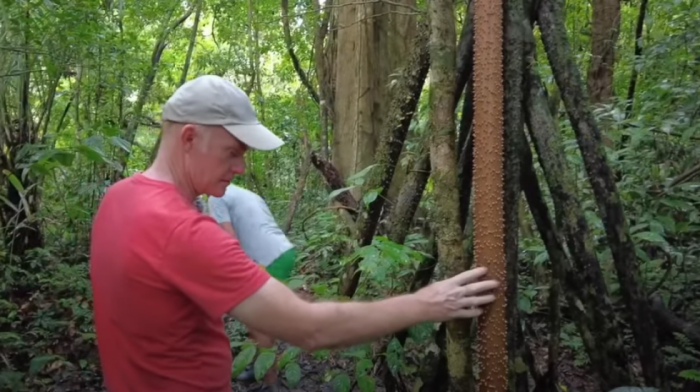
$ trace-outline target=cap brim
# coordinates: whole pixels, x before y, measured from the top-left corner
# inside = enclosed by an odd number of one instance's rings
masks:
[[[223,125],[224,128],[235,137],[250,148],[257,150],[267,151],[276,149],[282,146],[284,143],[280,138],[264,126],[260,124],[254,125]]]

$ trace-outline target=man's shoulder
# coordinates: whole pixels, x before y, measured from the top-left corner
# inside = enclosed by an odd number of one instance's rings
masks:
[[[179,192],[168,186],[141,181],[137,178],[129,177],[114,184],[108,189],[100,205],[99,210],[103,211],[113,219],[128,220],[134,231],[145,230],[157,230],[160,234],[164,235],[173,229],[189,222],[194,222],[201,214],[197,210],[195,205],[186,201]]]

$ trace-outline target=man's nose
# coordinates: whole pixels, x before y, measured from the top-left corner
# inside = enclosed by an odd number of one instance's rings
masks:
[[[239,162],[237,162],[232,165],[232,174],[236,175],[240,175],[244,173],[245,171],[245,162],[246,161],[242,160]]]

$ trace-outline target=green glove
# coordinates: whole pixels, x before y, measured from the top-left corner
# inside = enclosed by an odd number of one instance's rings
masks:
[[[270,264],[266,269],[269,274],[273,277],[285,283],[291,276],[294,266],[296,259],[296,250],[292,248],[281,255]]]

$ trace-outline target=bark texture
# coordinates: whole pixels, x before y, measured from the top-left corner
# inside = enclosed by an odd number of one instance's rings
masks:
[[[389,3],[366,0],[338,0],[336,9],[337,15],[337,55],[335,65],[334,129],[333,146],[333,163],[344,179],[374,163],[375,153],[380,140],[380,131],[384,126],[386,114],[389,108],[388,91],[390,84],[390,75],[405,62],[405,54],[410,50],[415,30],[415,16],[409,11],[415,7],[415,0],[401,0]],[[361,195],[361,189],[354,189],[351,194],[358,200]]]
[[[454,44],[456,36],[453,4],[452,0],[434,0],[429,3],[431,33],[429,42],[431,63],[430,76],[430,94],[429,98],[431,135],[430,152],[436,206],[433,222],[436,228],[437,248],[441,263],[450,276],[463,271],[466,267],[461,244],[461,232],[459,224],[459,201],[456,166],[457,162],[455,146],[454,92],[456,61],[456,49]],[[446,324],[446,349],[450,388],[454,391],[465,391],[469,365],[465,350],[468,334],[467,323],[463,321],[453,321]]]
[[[587,99],[580,74],[575,62],[566,34],[564,25],[563,0],[543,0],[540,7],[538,18],[542,33],[542,40],[566,109],[576,136],[585,166],[606,231],[606,235],[613,257],[620,285],[620,290],[625,303],[629,321],[637,347],[645,381],[650,386],[661,386],[662,380],[661,366],[662,362],[661,352],[658,347],[654,322],[649,322],[651,315],[646,296],[639,283],[639,270],[634,249],[613,174],[608,164],[599,128],[587,104]]]
[[[630,379],[627,358],[619,333],[620,329],[595,252],[586,220],[581,207],[573,180],[569,175],[563,146],[556,125],[551,117],[544,88],[531,63],[528,75],[528,90],[526,98],[526,116],[528,127],[549,187],[555,210],[557,228],[565,235],[569,250],[575,264],[574,268],[567,268],[564,278],[568,301],[593,368],[601,381],[601,390],[608,390],[621,385],[629,385]]]
[[[428,51],[428,28],[427,24],[422,24],[414,42],[412,53],[404,67],[400,70],[398,81],[386,99],[389,104],[383,126],[380,143],[377,147],[376,155],[374,160],[380,167],[372,172],[365,186],[365,192],[371,191],[378,192],[378,196],[369,204],[367,214],[361,218],[359,226],[361,230],[359,234],[360,246],[366,246],[372,243],[386,200],[390,198],[389,194],[391,189],[392,183],[396,181],[395,175],[397,166],[413,115],[417,107],[430,63],[430,57]],[[348,266],[343,277],[342,294],[351,298],[359,284],[360,274],[357,268],[359,260]]]
[[[520,173],[520,159],[524,121],[522,104],[523,94],[523,39],[526,25],[522,1],[505,1],[505,41],[503,46],[504,60],[504,121],[504,180],[503,189],[504,195],[503,218],[505,222],[504,254],[506,267],[506,307],[507,331],[509,391],[529,392],[527,372],[517,373],[515,361],[524,356],[524,343],[519,322],[518,295],[519,227]]]
[[[587,81],[590,100],[593,104],[609,102],[613,95],[615,48],[619,36],[620,20],[620,0],[592,0],[592,8],[593,12],[591,46],[591,60],[589,68]]]
[[[474,248],[476,265],[488,267],[490,277],[503,283],[507,282],[504,248],[504,206],[503,183],[504,179],[503,134],[503,2],[498,0],[475,0],[474,29],[474,151]],[[507,284],[502,284],[495,292],[496,300],[479,319],[479,392],[502,392],[508,389],[508,376],[507,323],[506,317],[507,303],[506,296]]]

